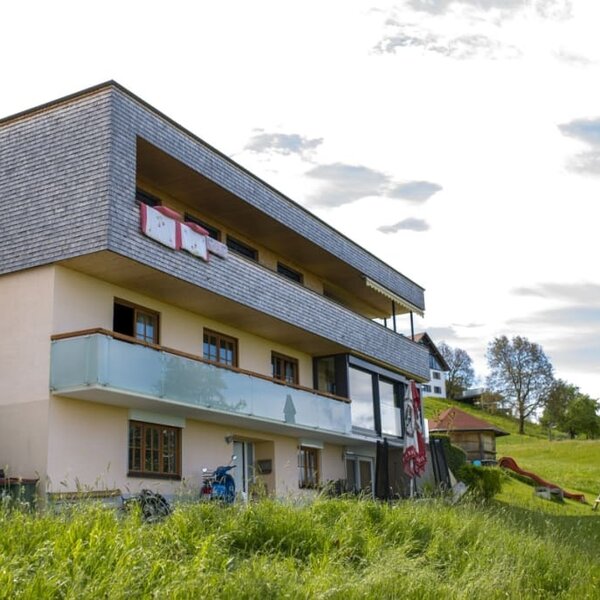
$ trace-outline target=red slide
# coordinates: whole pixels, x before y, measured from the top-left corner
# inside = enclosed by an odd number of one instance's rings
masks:
[[[500,466],[509,469],[521,475],[528,477],[541,486],[552,488],[561,489],[560,487],[543,479],[534,473],[523,470],[519,467],[514,459],[510,457],[503,457],[498,461]],[[587,503],[584,495],[572,493],[562,490],[563,496],[566,498],[579,501],[583,503]]]

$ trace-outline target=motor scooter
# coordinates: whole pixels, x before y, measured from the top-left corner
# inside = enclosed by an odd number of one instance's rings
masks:
[[[227,504],[233,503],[236,495],[235,482],[229,471],[233,469],[236,465],[231,463],[237,459],[235,455],[231,457],[230,465],[218,466],[212,472],[205,468],[202,469],[202,474],[203,482],[200,491],[200,497],[204,500],[217,500]]]

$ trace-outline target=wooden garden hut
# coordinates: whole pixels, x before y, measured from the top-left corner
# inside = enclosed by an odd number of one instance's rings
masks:
[[[429,421],[429,433],[443,433],[448,435],[452,444],[462,448],[466,453],[467,459],[471,461],[478,460],[496,460],[496,437],[510,435],[498,427],[484,420],[453,407],[445,410],[435,419]]]

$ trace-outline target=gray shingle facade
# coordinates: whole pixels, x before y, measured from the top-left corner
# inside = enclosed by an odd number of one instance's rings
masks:
[[[424,308],[423,289],[177,125],[114,83],[108,83],[63,101],[0,122],[0,274],[36,266],[101,250],[110,250],[343,345],[364,356],[371,357],[423,380],[429,377],[428,354],[424,348],[311,291],[287,281],[263,267],[232,255],[226,261],[214,260],[207,264],[183,252],[173,252],[146,238],[139,229],[139,208],[135,202],[137,138],[147,141],[332,254],[419,308]]]

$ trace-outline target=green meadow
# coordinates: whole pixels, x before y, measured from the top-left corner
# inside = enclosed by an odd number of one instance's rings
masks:
[[[137,512],[126,513],[90,502],[35,513],[0,508],[0,598],[73,599],[203,598],[384,599],[390,598],[443,599],[600,598],[600,511],[593,512],[590,505],[569,501],[561,503],[535,497],[531,485],[505,474],[503,490],[489,503],[464,498],[455,504],[445,498],[430,498],[386,504],[366,499],[340,498],[298,503],[266,499],[230,507],[209,503],[180,504],[165,521],[145,525]],[[541,431],[532,431],[531,435],[501,437],[499,454],[512,455],[521,466],[573,491],[584,492],[592,502],[600,490],[600,444],[595,441],[548,441]]]

